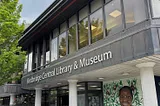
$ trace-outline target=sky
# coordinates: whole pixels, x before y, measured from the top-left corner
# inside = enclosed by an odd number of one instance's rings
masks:
[[[24,21],[29,24],[33,22],[46,8],[47,10],[47,6],[48,7],[56,0],[19,0],[19,3],[22,4],[23,4],[23,8],[21,14],[21,18],[22,16],[21,21]]]

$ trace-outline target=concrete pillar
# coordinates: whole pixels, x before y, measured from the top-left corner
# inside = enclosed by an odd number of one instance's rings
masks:
[[[36,90],[35,101],[35,106],[41,106],[41,100],[42,96],[41,98],[42,94],[42,90],[43,89],[39,88],[34,89]]]
[[[143,63],[135,65],[140,69],[141,84],[142,86],[143,98],[144,106],[158,106],[157,102],[157,98],[155,84],[154,75],[153,68],[155,64],[154,62],[146,62],[148,63]]]
[[[15,105],[15,101],[16,97],[15,94],[10,94],[10,106],[11,106]]]
[[[77,106],[77,80],[68,80],[69,84],[69,106]]]

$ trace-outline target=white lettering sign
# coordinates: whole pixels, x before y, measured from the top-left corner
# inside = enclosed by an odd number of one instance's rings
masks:
[[[73,70],[77,70],[77,69],[93,65],[93,64],[97,64],[106,60],[108,60],[112,58],[113,56],[112,57],[112,52],[110,51],[106,52],[105,52],[101,54],[88,58],[83,58],[78,61],[74,61],[74,63],[66,66],[61,67],[63,66],[61,66],[54,68],[53,71],[48,72],[44,72],[41,74],[34,77],[32,76],[29,78],[27,78],[27,84],[35,83],[35,82],[39,83],[42,80],[52,77],[60,75],[67,73],[71,73]]]

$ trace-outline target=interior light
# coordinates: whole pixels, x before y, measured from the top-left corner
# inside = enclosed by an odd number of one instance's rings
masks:
[[[119,10],[115,10],[109,14],[111,16],[115,18],[121,15],[121,12]]]
[[[97,78],[100,80],[101,80],[105,79],[102,77]]]
[[[81,85],[77,85],[77,87],[83,86]]]
[[[91,30],[93,30],[97,28],[98,27],[96,27],[92,25],[91,26]],[[88,29],[88,27],[85,28]]]
[[[96,85],[92,85],[89,87],[94,88],[99,87]]]
[[[101,90],[101,88],[96,88],[97,90]]]
[[[125,76],[129,75],[131,74],[127,72],[123,72],[122,75]]]
[[[78,89],[82,90],[86,89],[84,87],[79,87]]]
[[[63,83],[58,83],[56,84],[61,85]]]

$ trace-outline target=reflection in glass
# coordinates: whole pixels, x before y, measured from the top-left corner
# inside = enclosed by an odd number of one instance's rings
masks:
[[[24,73],[28,72],[27,71],[28,61],[28,55],[26,55],[26,57],[24,65]]]
[[[41,100],[42,98],[41,102],[42,106],[49,106],[49,93],[51,93],[47,90],[43,90],[42,93]]]
[[[29,73],[32,69],[32,64],[33,52],[30,52],[29,54],[29,58],[28,67],[28,71]]]
[[[60,58],[66,55],[66,32],[65,32],[60,35],[59,36],[59,58]]]
[[[66,22],[65,22],[61,24],[60,27],[60,33],[63,33],[65,30],[66,32],[67,24]]]
[[[81,21],[80,20],[79,27],[79,49],[84,47],[88,45],[89,44],[88,39],[88,18],[85,19]]]
[[[43,42],[40,42],[40,66],[43,66]]]
[[[57,90],[56,89],[52,89],[51,91],[50,89],[49,100],[49,106],[57,106]]]
[[[49,43],[49,39],[47,39],[46,46],[46,63],[47,65],[50,61],[50,56]]]
[[[57,37],[53,39],[52,38],[51,45],[51,61],[57,60],[58,56],[57,55],[57,50],[58,52],[57,47]]]
[[[78,104],[78,106],[85,106],[85,94],[78,94],[77,100]]]
[[[33,68],[31,69],[35,70],[36,68],[37,62],[38,64],[38,60],[37,47],[35,43],[33,46],[33,66],[32,64]]]
[[[146,19],[146,15],[144,3],[144,0],[124,0],[124,4],[125,16],[126,26],[127,28],[132,26]]]
[[[92,43],[93,43],[103,38],[103,20],[102,13],[102,9],[101,9],[97,11],[90,16],[91,22],[91,29],[92,39]]]
[[[93,12],[99,8],[102,7],[102,3],[103,5],[102,0],[93,0],[90,5],[91,5],[91,12]]]
[[[70,28],[69,29],[68,34],[68,38],[69,50],[69,54],[70,54],[76,51],[76,25],[75,25]]]
[[[122,22],[122,14],[120,4],[120,0],[114,0],[109,3],[105,5],[106,20],[106,24],[107,30],[108,35],[114,34],[122,30],[123,29]]]
[[[79,11],[79,20],[81,20],[86,17],[87,17],[88,13],[88,5],[86,6]]]
[[[89,93],[88,96],[88,106],[100,106],[100,94]]]
[[[160,0],[151,0],[152,4],[151,2],[152,6],[150,7],[152,7],[153,15],[153,17],[158,17],[159,19],[160,15]]]

